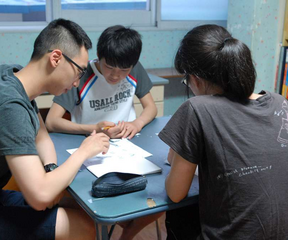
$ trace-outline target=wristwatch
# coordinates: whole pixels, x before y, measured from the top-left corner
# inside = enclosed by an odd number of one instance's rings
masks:
[[[57,168],[58,166],[54,163],[50,163],[46,165],[45,164],[44,168],[46,172],[50,172]]]

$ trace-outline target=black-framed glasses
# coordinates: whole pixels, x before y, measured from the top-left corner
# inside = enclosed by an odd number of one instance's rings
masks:
[[[190,88],[190,85],[188,77],[189,77],[189,74],[185,74],[183,80],[182,78],[181,83],[185,85],[186,87]]]
[[[75,62],[65,54],[62,52],[62,54],[66,60],[70,62],[77,67],[80,71],[78,75],[78,76],[80,80],[84,75],[86,73],[87,69],[85,67],[84,69],[81,67]],[[49,53],[53,51],[54,50],[48,50]]]
[[[190,98],[190,89],[191,91],[190,87],[189,78],[189,73],[188,75],[185,71],[184,76],[184,77],[181,81],[182,84],[185,85],[186,89],[187,98]]]
[[[184,77],[181,81],[181,83],[185,85],[189,90],[190,88],[189,73],[188,74],[185,70],[184,75]]]

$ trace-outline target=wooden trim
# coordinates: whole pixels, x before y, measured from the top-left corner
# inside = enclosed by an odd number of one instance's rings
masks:
[[[153,69],[146,69],[147,72],[151,74],[153,74],[160,77],[167,78],[176,78],[183,77],[183,75],[177,72],[175,68],[157,68]]]

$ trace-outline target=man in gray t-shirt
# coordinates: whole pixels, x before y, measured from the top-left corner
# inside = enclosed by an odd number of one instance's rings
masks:
[[[55,95],[59,95],[71,88],[78,86],[79,80],[85,70],[88,59],[88,51],[92,46],[90,39],[80,26],[73,22],[62,19],[56,19],[44,28],[36,39],[34,45],[34,50],[30,62],[24,67],[17,65],[0,65],[0,110],[1,114],[0,121],[0,182],[1,186],[0,195],[0,227],[1,239],[69,239],[73,238],[95,239],[95,228],[93,220],[80,208],[72,209],[60,202],[63,192],[73,180],[83,162],[87,159],[102,152],[107,152],[109,147],[109,138],[103,133],[93,133],[85,139],[77,151],[68,158],[61,166],[57,167],[57,158],[54,146],[49,136],[37,107],[34,99],[42,93],[47,92]],[[17,192],[3,189],[12,174],[22,192]]]

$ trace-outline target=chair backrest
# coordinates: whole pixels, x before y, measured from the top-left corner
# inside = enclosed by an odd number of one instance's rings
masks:
[[[20,190],[13,176],[12,176],[9,181],[3,188],[5,190],[11,190],[20,191]]]
[[[51,108],[42,108],[40,109],[39,110],[39,111],[41,115],[44,122],[45,122],[47,116],[50,109]],[[63,118],[68,119],[66,120],[71,120],[71,115],[67,110],[63,116]]]

